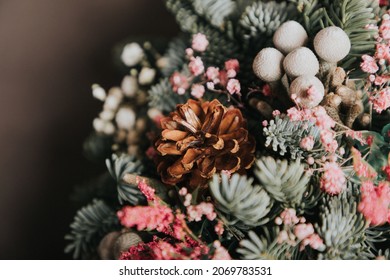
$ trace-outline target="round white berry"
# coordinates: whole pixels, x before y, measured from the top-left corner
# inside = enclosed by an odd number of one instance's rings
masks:
[[[340,28],[335,26],[331,26],[323,29],[317,33],[314,39],[314,47],[316,52],[319,57],[328,62],[335,63],[343,59],[348,55],[351,48],[351,43],[349,38],[347,34]]]
[[[143,50],[138,43],[132,43],[125,45],[121,55],[121,58],[124,64],[130,67],[134,66],[140,62],[144,56],[144,52]]]
[[[144,67],[143,67],[140,73],[138,78],[141,85],[145,85],[150,84],[152,83],[154,79],[156,74],[156,70],[152,68]]]
[[[287,21],[278,28],[274,34],[273,38],[273,42],[276,48],[285,54],[289,53],[295,49],[303,46],[307,43],[308,37],[307,33],[303,26],[299,23],[295,21]]]
[[[93,97],[101,101],[104,101],[106,97],[106,92],[102,87],[97,84],[93,84],[92,87],[92,91]]]
[[[300,76],[293,81],[290,86],[290,97],[294,97],[294,101],[304,108],[312,108],[318,105],[323,100],[324,96],[324,87],[322,83],[319,79],[314,76]]]
[[[129,130],[133,128],[135,124],[136,120],[136,115],[134,111],[131,108],[127,107],[121,107],[118,111],[115,119],[118,126],[121,129]]]
[[[255,75],[261,79],[266,82],[273,82],[278,80],[282,77],[283,73],[283,67],[282,67],[284,56],[281,52],[274,48],[263,48],[257,55],[254,60],[252,65]]]
[[[130,75],[126,75],[123,79],[121,84],[121,88],[125,96],[130,97],[134,97],[138,90],[138,83],[136,77]]]
[[[283,65],[285,71],[289,77],[294,78],[300,76],[310,75],[313,76],[317,74],[319,70],[319,63],[317,58],[313,52],[309,49],[305,47],[301,47],[296,49],[288,54],[284,60]]]

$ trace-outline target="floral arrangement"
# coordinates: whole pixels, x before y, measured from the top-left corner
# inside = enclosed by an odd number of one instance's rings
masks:
[[[166,0],[166,5],[175,17],[183,32],[169,43],[148,41],[127,42],[120,47],[120,58],[124,74],[121,85],[107,90],[96,84],[92,86],[93,97],[103,102],[103,109],[93,122],[94,131],[84,144],[85,156],[99,163],[106,162],[107,170],[87,184],[76,189],[74,198],[88,205],[78,211],[66,238],[69,242],[66,251],[72,253],[74,258],[129,259],[390,259],[390,12],[387,1],[367,0],[300,0],[278,1],[240,0]]]

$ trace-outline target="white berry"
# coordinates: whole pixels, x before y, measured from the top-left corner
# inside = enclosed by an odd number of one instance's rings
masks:
[[[283,63],[284,69],[289,77],[294,78],[300,76],[310,75],[313,76],[317,74],[319,70],[319,63],[317,58],[313,52],[309,49],[305,47],[301,47],[296,49],[287,55]]]
[[[317,33],[314,39],[314,47],[316,52],[319,57],[328,62],[335,63],[343,59],[348,55],[351,48],[351,43],[349,38],[347,34],[340,28],[335,26],[331,26],[323,29]]]
[[[276,48],[285,54],[287,54],[295,49],[306,45],[308,38],[307,32],[301,24],[295,21],[287,21],[278,28],[274,34],[273,38],[273,42]]]
[[[255,58],[252,65],[255,75],[261,79],[266,82],[274,82],[280,79],[284,72],[282,67],[284,56],[281,52],[274,48],[265,48],[260,51]]]
[[[319,79],[314,76],[300,76],[293,81],[290,86],[290,91],[289,93],[291,97],[295,96],[295,102],[299,104],[302,108],[312,108],[318,105],[323,100],[324,96],[324,87],[322,83]]]

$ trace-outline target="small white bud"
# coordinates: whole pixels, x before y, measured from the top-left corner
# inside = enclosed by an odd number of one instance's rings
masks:
[[[115,118],[117,124],[120,129],[129,130],[130,130],[134,127],[136,120],[136,115],[134,111],[131,108],[127,107],[123,107],[118,110],[118,111]]]
[[[104,129],[103,128],[103,133],[107,135],[111,135],[115,133],[115,127],[112,122],[105,122]]]
[[[97,84],[93,84],[92,87],[92,91],[93,97],[101,101],[104,101],[107,95],[105,90],[99,85]]]
[[[109,111],[116,111],[119,106],[121,99],[114,95],[109,95],[106,99],[104,104],[103,109]]]
[[[152,68],[144,67],[143,67],[140,73],[138,78],[141,85],[147,85],[152,83],[154,79],[156,74],[156,70]]]
[[[126,75],[123,79],[121,84],[121,88],[125,96],[130,97],[134,97],[138,90],[138,83],[136,77],[128,75]]]
[[[125,45],[121,55],[121,58],[124,64],[130,67],[137,65],[142,59],[144,56],[144,52],[143,50],[138,43],[132,43]]]
[[[115,114],[114,111],[109,110],[106,110],[102,111],[99,115],[100,119],[104,120],[105,121],[110,121],[114,118]]]
[[[102,119],[98,118],[95,118],[93,121],[93,127],[95,131],[100,133],[103,132],[105,124],[105,123]]]

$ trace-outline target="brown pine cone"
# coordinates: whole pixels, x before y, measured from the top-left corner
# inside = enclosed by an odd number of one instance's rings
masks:
[[[215,174],[225,170],[232,173],[237,172],[244,175],[246,169],[250,168],[254,161],[255,142],[253,137],[248,134],[246,122],[237,108],[225,108],[217,99],[210,102],[203,102],[190,100],[185,104],[177,105],[177,110],[161,120],[162,131],[161,136],[155,144],[160,155],[157,168],[164,184],[175,185],[180,183],[189,188],[205,187],[209,179]]]

